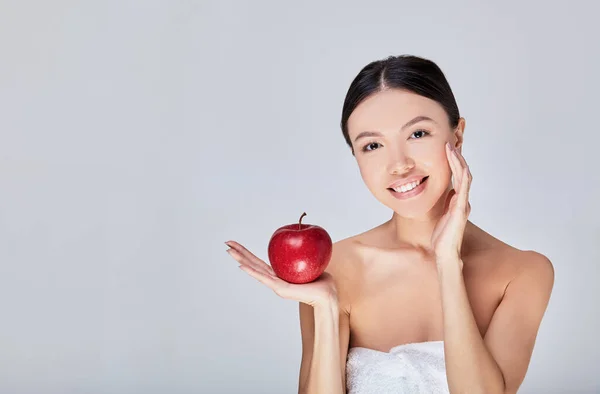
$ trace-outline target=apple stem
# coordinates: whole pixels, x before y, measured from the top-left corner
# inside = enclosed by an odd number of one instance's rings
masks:
[[[307,215],[305,212],[301,215],[301,216],[299,220],[299,230],[301,230],[301,222],[303,217]]]

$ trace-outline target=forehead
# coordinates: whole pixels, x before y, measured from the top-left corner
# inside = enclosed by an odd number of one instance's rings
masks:
[[[359,104],[348,119],[348,129],[350,136],[357,134],[362,131],[368,130],[373,131],[380,131],[397,130],[404,124],[417,116],[427,116],[433,119],[439,124],[445,124],[447,121],[447,116],[442,106],[435,101],[408,91],[396,89],[389,89],[374,94]]]

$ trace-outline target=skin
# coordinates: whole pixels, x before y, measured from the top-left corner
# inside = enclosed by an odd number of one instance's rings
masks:
[[[332,259],[323,277],[311,284],[291,286],[275,277],[270,267],[237,243],[229,243],[235,250],[231,253],[247,272],[285,298],[299,300],[303,350],[299,387],[302,392],[308,385],[307,380],[319,381],[318,389],[327,387],[327,392],[345,392],[345,362],[349,348],[360,347],[385,352],[398,345],[419,342],[445,340],[447,371],[451,391],[515,393],[525,377],[540,323],[548,303],[554,280],[553,265],[545,256],[531,250],[520,250],[497,239],[467,219],[470,209],[468,194],[472,177],[461,151],[464,139],[465,121],[462,117],[457,127],[452,129],[445,111],[437,102],[407,91],[388,89],[370,96],[357,107],[348,120],[348,129],[354,155],[364,183],[377,200],[392,210],[391,218],[377,227],[334,243]],[[407,200],[396,200],[386,188],[393,182],[414,175],[429,176],[424,193]],[[333,352],[339,353],[339,363],[318,363],[312,355],[315,342],[330,344],[317,359]],[[444,227],[448,211],[456,211],[457,201],[464,201],[462,219]],[[341,373],[341,385],[313,375],[324,369],[326,376],[334,375],[337,367]],[[377,130],[381,135],[355,140],[360,132]],[[404,129],[400,127],[419,116],[426,116],[432,119],[415,123]],[[454,158],[446,142],[458,152]]]

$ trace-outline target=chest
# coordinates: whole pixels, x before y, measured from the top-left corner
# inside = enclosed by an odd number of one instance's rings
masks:
[[[433,260],[403,258],[399,256],[381,254],[377,260],[369,259],[359,266],[361,281],[352,290],[350,321],[350,346],[359,346],[384,351],[401,344],[419,342],[443,340],[443,314],[440,284],[436,265]],[[507,281],[497,268],[499,262],[489,255],[464,259],[463,277],[470,305],[481,334],[485,334],[495,311],[501,300]]]

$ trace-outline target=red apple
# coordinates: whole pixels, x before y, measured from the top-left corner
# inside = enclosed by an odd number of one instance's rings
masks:
[[[324,272],[330,260],[332,252],[332,240],[328,233],[320,226],[300,223],[307,213],[303,213],[297,224],[291,224],[280,227],[273,234],[268,245],[268,255],[272,268],[278,277],[290,283],[300,284],[314,281]]]

